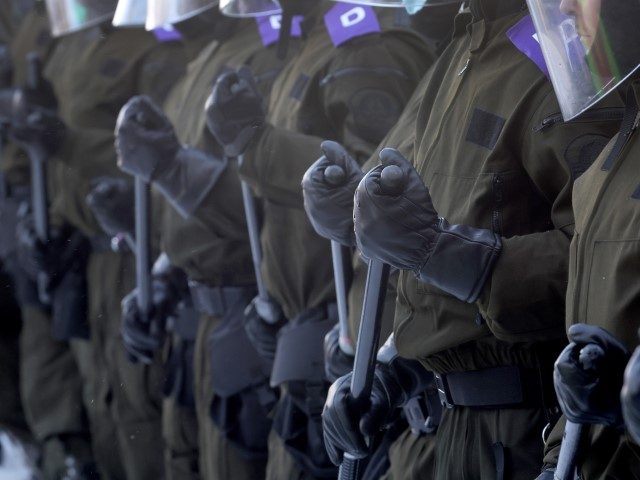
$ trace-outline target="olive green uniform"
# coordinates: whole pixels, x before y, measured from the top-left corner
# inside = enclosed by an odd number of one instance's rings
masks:
[[[624,121],[620,131],[608,144],[593,164],[575,183],[573,193],[573,207],[575,219],[575,233],[571,243],[568,268],[569,276],[566,299],[566,327],[578,323],[584,323],[604,328],[625,344],[631,352],[638,344],[637,332],[640,325],[640,314],[637,310],[637,273],[640,267],[640,247],[637,234],[640,218],[638,207],[640,178],[638,164],[639,154],[637,105],[640,97],[640,82],[631,83],[628,103],[635,103],[636,107],[625,113],[631,122]],[[627,433],[602,426],[590,426],[579,457],[585,459],[578,470],[584,480],[609,479],[640,479],[640,448]],[[565,422],[559,422],[548,440],[545,463],[555,464]]]
[[[43,447],[41,468],[45,478],[56,478],[64,468],[65,456],[71,455],[81,463],[92,463],[89,427],[83,405],[83,384],[78,364],[85,362],[89,343],[79,339],[68,342],[54,339],[52,335],[52,321],[49,310],[42,307],[35,297],[35,285],[28,281],[17,264],[12,270],[19,289],[23,323],[20,339],[20,390],[27,421],[34,436]],[[26,83],[26,54],[36,51],[44,64],[48,61],[55,42],[50,37],[48,20],[43,4],[36,4],[27,14],[17,28],[11,46],[11,55],[13,62],[13,83],[15,87],[23,87]],[[29,179],[29,168],[27,156],[17,145],[10,143],[4,147],[2,165],[9,194],[13,197],[18,190],[28,191]],[[50,165],[48,170],[53,171],[56,166]]]
[[[255,146],[246,152],[241,172],[263,200],[264,220],[262,234],[263,260],[262,271],[268,291],[279,302],[288,321],[299,324],[311,309],[324,308],[335,301],[329,242],[317,236],[307,218],[302,205],[301,179],[305,171],[321,154],[319,147],[322,140],[331,139],[341,142],[354,157],[361,162],[369,157],[385,134],[395,123],[417,83],[433,58],[420,38],[396,22],[399,18],[396,11],[375,10],[383,31],[355,37],[335,48],[322,18],[335,5],[321,1],[307,16],[303,27],[306,37],[302,51],[285,69],[274,86],[268,112],[268,125]],[[300,460],[296,461],[289,442],[297,442],[295,435],[283,441],[283,428],[276,427],[270,437],[270,454],[267,479],[312,478],[311,469],[303,467]],[[287,392],[283,390],[284,395],[276,412],[284,413]],[[314,475],[330,476],[335,474],[328,466]],[[319,413],[309,411],[311,417]]]
[[[177,42],[161,44],[152,35],[140,29],[116,29],[103,25],[61,38],[46,71],[58,98],[61,116],[67,127],[67,139],[59,155],[65,166],[64,186],[53,205],[53,210],[92,240],[92,249],[87,268],[92,356],[86,380],[90,387],[90,417],[94,438],[96,458],[108,478],[151,479],[161,478],[163,470],[163,447],[161,429],[161,387],[163,372],[159,365],[132,364],[127,358],[120,337],[121,300],[134,286],[133,255],[110,252],[108,239],[102,234],[84,201],[92,179],[105,175],[114,176],[122,175],[117,169],[113,133],[119,109],[134,94],[147,94],[161,102],[169,88],[184,71],[182,45]]]
[[[236,307],[241,312],[252,297],[255,280],[236,165],[233,158],[203,202],[195,216],[185,219],[171,207],[166,208],[163,229],[163,247],[174,265],[183,269],[192,281],[209,288],[245,287],[250,295],[243,304]],[[234,21],[225,41],[215,40],[203,49],[198,57],[190,63],[187,73],[168,98],[165,109],[172,121],[182,142],[218,156],[221,150],[206,127],[203,107],[217,76],[226,68],[237,68],[242,65],[250,66],[255,75],[262,93],[267,96],[273,81],[285,62],[277,58],[275,45],[264,48],[254,20]],[[251,457],[226,438],[213,421],[210,412],[214,397],[211,376],[209,339],[212,333],[221,323],[221,316],[202,314],[197,333],[194,358],[196,408],[198,417],[201,476],[206,479],[251,479],[264,477],[266,456]],[[289,46],[289,55],[296,51],[297,41],[292,37]],[[229,205],[230,209],[219,209],[220,204]]]
[[[454,38],[434,66],[431,81],[425,86],[416,124],[414,164],[429,189],[437,212],[451,223],[491,229],[502,236],[503,251],[477,303],[467,304],[417,279],[411,272],[401,272],[394,329],[396,345],[402,356],[419,360],[428,369],[442,375],[467,371],[494,376],[494,367],[517,367],[519,378],[530,378],[517,387],[525,402],[511,401],[512,408],[478,408],[458,406],[445,410],[436,437],[434,478],[439,480],[500,478],[517,480],[535,478],[542,465],[541,431],[549,419],[547,410],[555,408],[551,383],[535,379],[550,379],[551,367],[561,345],[568,246],[574,229],[571,207],[572,170],[582,162],[592,160],[619,124],[607,119],[567,123],[555,122],[559,109],[550,83],[532,60],[519,51],[506,34],[526,13],[524,2],[471,2],[472,17],[467,12],[456,17]],[[619,98],[611,97],[605,106],[619,105]],[[493,390],[505,394],[503,387]]]

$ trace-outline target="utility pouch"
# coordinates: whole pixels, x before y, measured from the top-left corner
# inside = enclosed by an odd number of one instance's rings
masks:
[[[275,411],[274,422],[274,430],[282,440],[286,448],[301,469],[316,478],[336,478],[337,470],[329,459],[324,446],[321,415],[328,388],[324,372],[324,356],[323,345],[324,337],[337,321],[337,310],[334,303],[305,311],[282,329],[279,334],[277,351],[271,378],[271,386],[282,385],[282,394]]]
[[[285,382],[296,381],[316,381],[320,382],[325,379],[323,342],[325,336],[335,324],[337,315],[333,315],[323,309],[312,309],[304,313],[282,328],[278,335],[278,344],[271,377],[271,386],[276,387]]]
[[[242,455],[249,459],[266,459],[268,452],[267,445],[272,423],[269,414],[277,399],[276,393],[268,386],[269,373],[271,365],[258,355],[246,334],[244,327],[244,308],[247,304],[238,304],[233,308],[227,309],[221,325],[215,329],[207,340],[209,356],[213,397],[210,407],[210,416],[223,435],[238,448]],[[249,294],[246,303],[253,298]]]

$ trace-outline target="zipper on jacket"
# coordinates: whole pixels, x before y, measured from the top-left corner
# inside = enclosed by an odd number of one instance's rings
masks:
[[[624,115],[624,107],[608,107],[605,108],[590,110],[582,114],[577,118],[567,123],[572,123],[598,121],[621,121]],[[533,127],[533,132],[539,132],[548,128],[562,123],[566,123],[560,113],[556,113],[543,119],[541,123]]]
[[[469,56],[466,61],[465,64],[462,69],[458,72],[457,76],[462,76],[468,69],[470,67],[471,57]]]
[[[353,75],[374,76],[394,76],[405,80],[409,80],[409,76],[399,69],[386,67],[348,67],[340,69],[327,75],[320,80],[319,86],[323,87],[332,82],[340,78]]]

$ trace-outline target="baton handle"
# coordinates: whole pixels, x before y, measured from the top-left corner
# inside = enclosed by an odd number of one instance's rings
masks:
[[[350,389],[355,405],[367,403],[371,393],[377,351],[386,290],[388,281],[390,266],[377,260],[370,260],[368,270],[364,296],[363,307],[355,355],[353,372]],[[357,480],[360,473],[361,461],[346,451],[339,475],[339,480]]]
[[[345,354],[354,356],[354,346],[349,334],[347,295],[347,291],[346,280],[344,248],[340,243],[332,240],[331,245],[332,259],[334,275],[334,279],[336,294],[336,299],[338,311],[339,327],[339,344],[341,349]]]

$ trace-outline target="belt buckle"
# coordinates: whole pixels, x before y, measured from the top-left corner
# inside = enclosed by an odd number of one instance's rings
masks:
[[[442,375],[438,373],[434,373],[435,382],[440,400],[442,406],[448,409],[453,409],[454,405],[446,380]]]

